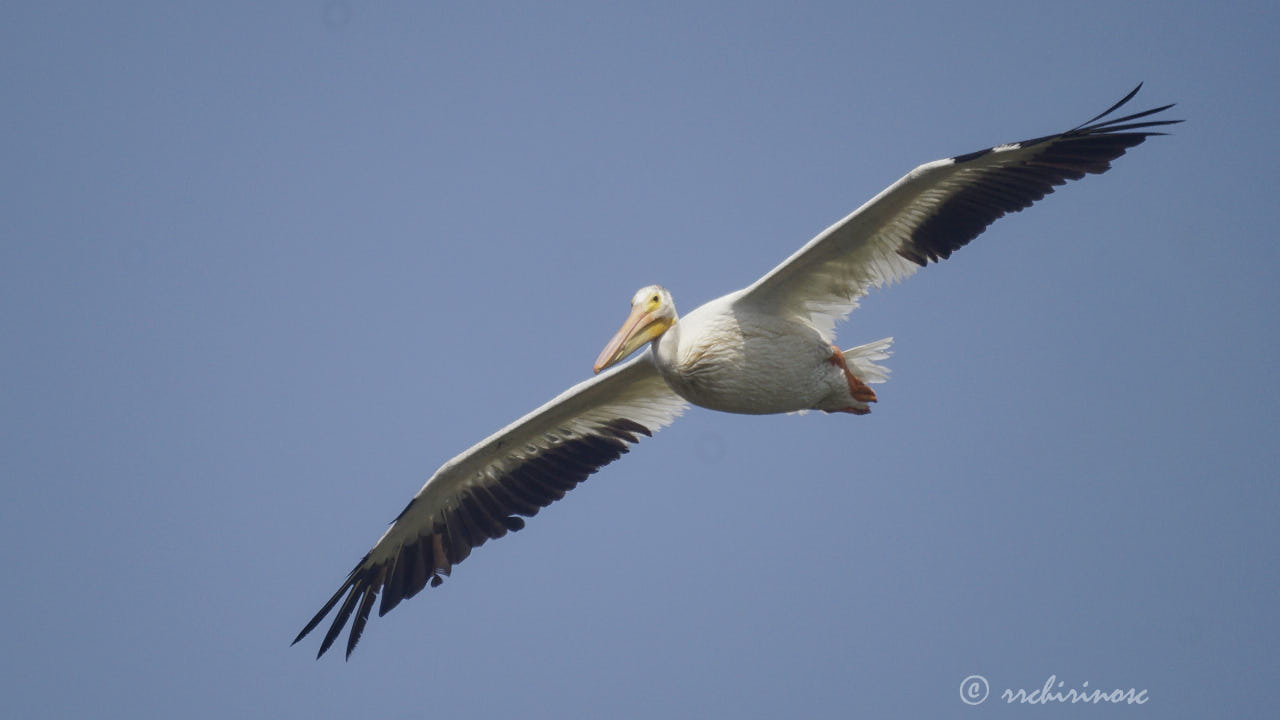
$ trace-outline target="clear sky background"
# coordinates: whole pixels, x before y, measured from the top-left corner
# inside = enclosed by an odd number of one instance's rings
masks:
[[[1274,2],[1238,3],[348,3],[6,3],[0,28],[0,470],[2,474],[0,690],[10,717],[833,718],[872,717],[1274,717],[1280,641],[1277,325],[1280,12]],[[470,444],[584,377],[640,285],[664,283],[684,310],[753,281],[822,229],[921,162],[1071,127],[1107,107],[1143,80],[1134,110],[1175,101],[1187,123],[994,228],[948,261],[870,298],[839,331],[844,346],[895,335],[894,373],[871,416],[730,416],[697,409],[509,536],[479,549],[445,582],[371,622],[354,658],[313,660],[319,638],[288,644],[432,470]],[[995,696],[1005,688],[1039,688],[1052,673],[1069,687],[1146,688],[1149,704],[1122,708],[1009,708]],[[971,673],[987,677],[993,697],[976,709],[962,704],[958,686]]]

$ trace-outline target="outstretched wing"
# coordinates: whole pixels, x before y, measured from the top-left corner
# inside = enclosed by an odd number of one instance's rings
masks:
[[[294,644],[307,635],[342,601],[316,657],[324,655],[354,614],[346,650],[348,658],[360,638],[377,595],[382,594],[378,615],[382,615],[429,584],[436,586],[478,545],[524,527],[522,516],[531,517],[590,475],[629,451],[629,445],[671,423],[686,408],[686,402],[669,389],[654,364],[651,350],[627,363],[579,384],[444,464],[423,486],[382,537],[349,574],[343,584],[295,638]]]
[[[747,289],[736,301],[783,311],[808,320],[830,338],[836,322],[846,316],[871,287],[882,287],[907,277],[931,261],[941,261],[982,233],[995,219],[1028,207],[1070,180],[1107,171],[1112,161],[1150,136],[1165,134],[1148,129],[1181,121],[1177,120],[1140,120],[1173,107],[1168,105],[1121,117],[1102,121],[1135,96],[1141,84],[1111,108],[1072,130],[1058,134],[1002,145],[921,165],[843,219],[831,226]]]

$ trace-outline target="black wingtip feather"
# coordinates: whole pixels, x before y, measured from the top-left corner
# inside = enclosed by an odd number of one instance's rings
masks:
[[[378,594],[377,582],[372,582],[366,589],[358,611],[353,620],[346,647],[344,658],[348,660],[351,654],[363,633],[364,628],[367,622],[373,604]]]
[[[1136,87],[1121,99],[1106,110],[1083,123],[1072,130],[1077,130],[1091,124],[1100,119],[1109,115],[1116,110],[1124,105],[1137,95],[1143,86],[1143,82],[1139,82]]]
[[[290,646],[295,645],[300,641],[319,625],[319,624],[349,589],[349,584],[344,584],[324,605],[303,628],[294,639]]]
[[[403,591],[405,574],[407,568],[406,557],[408,546],[405,546],[386,568],[385,575],[385,582],[383,586],[382,601],[379,608],[379,616],[384,615],[394,607],[404,595]]]

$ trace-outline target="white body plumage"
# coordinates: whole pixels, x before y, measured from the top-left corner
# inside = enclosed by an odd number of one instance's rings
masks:
[[[748,414],[776,414],[812,409],[837,411],[852,407],[865,408],[866,404],[853,397],[843,369],[832,361],[832,344],[805,318],[758,311],[748,303],[737,301],[743,294],[742,290],[709,302],[680,318],[653,343],[656,362],[661,375],[675,392],[693,404],[718,411]]]

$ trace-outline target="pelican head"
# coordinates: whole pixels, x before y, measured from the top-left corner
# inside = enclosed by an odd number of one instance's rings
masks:
[[[651,285],[640,289],[632,298],[630,314],[620,329],[607,344],[597,359],[593,367],[595,374],[620,361],[647,343],[653,341],[669,329],[678,319],[673,299],[666,289],[657,285]]]

